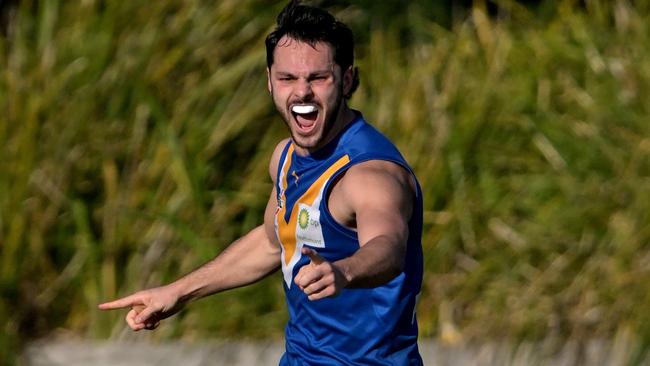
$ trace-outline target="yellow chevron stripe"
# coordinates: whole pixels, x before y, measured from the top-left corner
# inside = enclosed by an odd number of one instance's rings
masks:
[[[281,208],[277,214],[278,230],[279,241],[284,248],[285,254],[284,263],[288,265],[294,253],[296,246],[296,230],[298,215],[298,209],[300,202],[311,206],[313,204],[324,185],[337,171],[350,161],[349,156],[345,155],[338,160],[327,169],[293,205],[290,217],[288,222],[284,219],[286,211],[286,199],[284,192],[288,186],[287,179],[287,174],[292,160],[287,160],[284,169],[284,175],[281,187],[282,189],[282,198],[285,205]],[[293,143],[287,154],[287,159],[292,159],[290,155],[293,151]]]

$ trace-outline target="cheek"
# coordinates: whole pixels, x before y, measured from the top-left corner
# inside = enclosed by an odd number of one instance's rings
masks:
[[[275,104],[279,105],[283,105],[285,104],[286,94],[282,87],[279,87],[276,85],[272,87],[271,92],[271,96]]]
[[[316,95],[323,101],[330,101],[336,98],[338,94],[339,84],[327,84],[325,85],[320,85],[313,88],[315,96]]]

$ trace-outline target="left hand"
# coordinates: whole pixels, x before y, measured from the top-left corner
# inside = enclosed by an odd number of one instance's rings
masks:
[[[325,260],[314,250],[310,248],[303,247],[301,253],[309,257],[311,261],[310,263],[301,267],[294,279],[295,284],[306,294],[311,301],[329,297],[337,296],[346,285],[347,281],[343,273],[336,265]]]

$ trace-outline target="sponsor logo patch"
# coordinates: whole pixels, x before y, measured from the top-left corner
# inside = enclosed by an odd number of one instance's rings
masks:
[[[325,247],[322,229],[320,223],[320,212],[317,208],[310,206],[301,203],[298,218],[296,236],[297,242],[314,247],[323,248]]]
[[[309,213],[306,208],[302,208],[300,211],[298,221],[300,228],[305,229],[306,229],[309,224]]]

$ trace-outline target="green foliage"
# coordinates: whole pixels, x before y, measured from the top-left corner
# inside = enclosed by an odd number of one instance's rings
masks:
[[[450,340],[494,335],[517,338],[609,336],[620,330],[648,335],[650,207],[650,135],[648,91],[650,83],[650,9],[622,0],[611,2],[588,1],[582,8],[567,0],[530,9],[511,1],[497,2],[505,12],[490,18],[480,1],[451,26],[440,26],[430,18],[440,11],[417,4],[407,8],[411,26],[406,34],[401,16],[373,18],[373,1],[340,8],[337,14],[356,30],[362,83],[351,104],[397,143],[417,173],[425,193],[425,282],[418,310],[422,335]],[[234,239],[259,223],[271,186],[267,171],[269,154],[286,132],[266,93],[263,40],[283,3],[254,0],[126,2],[80,1],[21,1],[0,44],[0,186],[0,349],[17,350],[21,343],[63,328],[90,337],[124,336],[123,314],[97,312],[96,303],[145,287],[168,282],[214,256]],[[273,276],[259,284],[202,300],[172,319],[149,337],[199,339],[218,336],[280,337],[286,316],[280,280]]]

